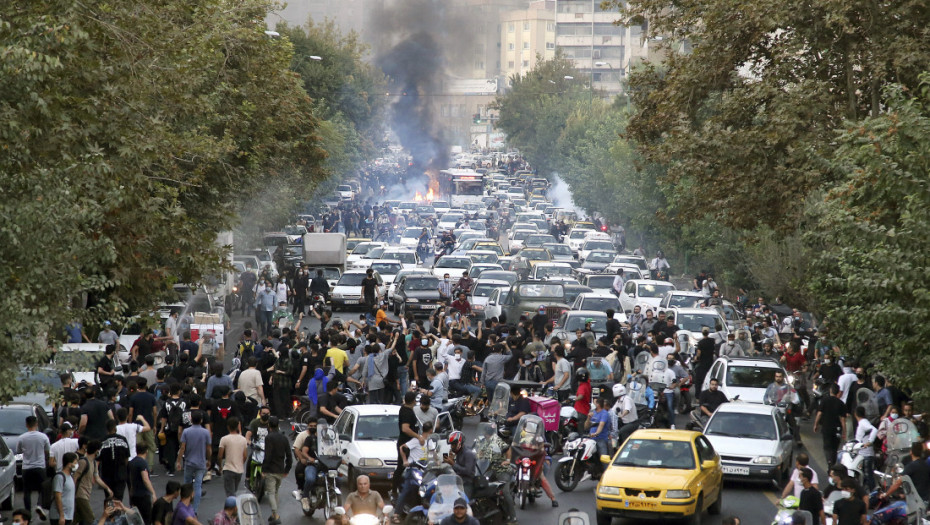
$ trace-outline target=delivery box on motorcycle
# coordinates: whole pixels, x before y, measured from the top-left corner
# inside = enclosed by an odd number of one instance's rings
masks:
[[[561,406],[557,400],[540,396],[531,396],[527,398],[534,413],[538,415],[544,421],[544,431],[559,431],[559,421]]]

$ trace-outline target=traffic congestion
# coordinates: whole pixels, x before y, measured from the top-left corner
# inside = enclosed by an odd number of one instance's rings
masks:
[[[67,367],[50,402],[24,398],[0,408],[0,495],[15,524],[57,520],[60,525],[125,522],[164,525],[289,523],[384,524],[639,523],[646,520],[716,523],[923,524],[930,484],[924,416],[880,368],[861,367],[830,341],[828,324],[775,298],[736,294],[705,271],[691,277],[670,266],[662,248],[630,244],[623,228],[552,197],[550,184],[517,154],[459,154],[450,169],[411,175],[407,156],[396,153],[367,166],[357,179],[345,180],[324,204],[263,237],[262,246],[236,247],[229,289],[181,286],[178,303],[164,305],[157,330],[136,333],[127,325],[88,334],[76,323],[54,364]]]

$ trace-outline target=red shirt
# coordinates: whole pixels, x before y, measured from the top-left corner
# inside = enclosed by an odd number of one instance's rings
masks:
[[[458,311],[463,315],[470,315],[471,311],[470,304],[467,299],[463,301],[456,299],[451,305],[452,308]]]
[[[590,405],[592,389],[589,381],[579,382],[576,394],[576,400],[574,404],[574,409],[580,414],[587,416],[590,412]]]
[[[801,369],[806,362],[804,355],[800,352],[795,352],[794,354],[788,353],[784,354],[785,362],[785,368],[789,373],[797,371]]]

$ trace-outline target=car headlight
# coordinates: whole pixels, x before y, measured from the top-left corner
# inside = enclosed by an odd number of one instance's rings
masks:
[[[618,496],[620,495],[620,488],[612,486],[602,486],[597,489],[600,494]]]
[[[757,464],[770,465],[774,465],[776,462],[776,458],[772,456],[758,456],[753,459],[752,463]]]
[[[407,298],[405,301],[408,303],[417,303],[420,301],[416,298]]]
[[[327,472],[327,476],[330,478],[336,478],[337,476],[337,471],[335,470],[331,470]]]
[[[668,490],[666,494],[667,498],[678,499],[686,499],[691,497],[691,491],[687,489],[682,490]]]
[[[359,467],[382,467],[384,462],[380,459],[374,458],[362,458],[359,462]]]
[[[341,293],[333,293],[332,296],[332,298],[336,299],[340,299],[344,297],[343,296]]]

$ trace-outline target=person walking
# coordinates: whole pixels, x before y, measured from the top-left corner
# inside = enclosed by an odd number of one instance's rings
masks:
[[[195,515],[201,502],[203,480],[212,451],[210,432],[202,426],[204,413],[197,410],[191,412],[191,425],[182,432],[180,442],[180,449],[176,465],[176,470],[181,470],[183,461],[183,472],[185,484],[192,484],[194,488],[193,503],[193,510]]]
[[[152,525],[171,525],[168,518],[174,511],[173,504],[174,500],[178,498],[180,493],[180,484],[174,480],[169,480],[166,485],[165,495],[155,501],[152,507],[151,518]]]
[[[25,420],[27,432],[21,436],[16,446],[15,454],[22,454],[23,503],[27,510],[32,510],[32,492],[37,491],[41,497],[42,485],[46,478],[46,470],[50,454],[50,443],[48,438],[45,434],[38,431],[38,419],[34,416],[27,416]],[[47,519],[46,509],[41,508],[41,499],[34,512],[43,520]]]
[[[113,498],[122,502],[127,481],[127,470],[130,453],[129,444],[125,437],[117,433],[117,421],[112,419],[107,421],[108,436],[101,443],[101,450],[99,456],[100,475],[113,494]]]
[[[180,499],[173,515],[172,521],[172,525],[202,525],[197,519],[195,510],[191,502],[195,496],[195,487],[190,483],[186,483],[180,487]]]
[[[74,473],[76,488],[74,521],[80,525],[92,525],[96,520],[90,501],[93,486],[97,485],[105,491],[107,499],[113,498],[113,493],[100,476],[97,465],[97,458],[101,448],[101,441],[91,440],[84,444],[84,456],[77,461],[77,469]],[[87,438],[82,436],[78,441],[83,441]]]
[[[279,497],[279,492],[282,482],[292,467],[293,459],[290,444],[286,436],[279,432],[279,418],[272,416],[268,419],[269,432],[265,439],[265,454],[262,466],[262,475],[265,479],[265,493],[271,507],[272,513],[269,521],[271,525],[281,524],[281,518],[278,511]]]
[[[829,468],[836,462],[840,436],[846,436],[846,406],[840,398],[841,392],[837,384],[830,384],[830,394],[823,399],[816,415],[813,427],[814,433],[822,429],[823,446],[824,454]]]
[[[156,500],[156,494],[151,482],[149,465],[145,458],[148,451],[148,445],[141,441],[136,444],[135,455],[129,462],[129,473],[130,505],[137,508],[145,525],[151,525],[152,507]]]
[[[71,475],[72,472],[77,463],[77,453],[69,452],[62,457],[62,470],[55,473],[52,484],[52,488],[54,497],[51,512],[50,525],[71,525],[73,521],[75,506],[75,482]]]
[[[226,421],[228,434],[222,437],[219,442],[217,464],[222,470],[223,485],[227,497],[235,496],[244,473],[245,463],[248,453],[248,443],[246,439],[240,432],[240,423],[238,417],[232,416]]]

